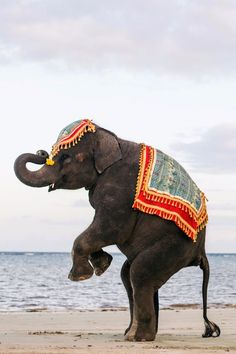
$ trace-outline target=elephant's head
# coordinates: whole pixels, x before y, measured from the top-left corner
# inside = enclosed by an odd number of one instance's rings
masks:
[[[99,175],[103,173],[106,169],[122,158],[120,147],[116,136],[112,133],[95,125],[90,120],[86,119],[77,121],[69,125],[61,131],[57,140],[53,146],[50,156],[45,150],[40,150],[35,154],[26,153],[19,156],[16,160],[14,166],[16,176],[25,184],[34,187],[40,187],[49,186],[49,191],[60,189],[76,189],[84,187],[88,189],[94,185]],[[44,165],[36,171],[29,170],[25,165],[29,162]]]

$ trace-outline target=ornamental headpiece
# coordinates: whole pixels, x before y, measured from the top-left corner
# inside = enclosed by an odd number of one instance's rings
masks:
[[[71,147],[76,145],[87,132],[91,132],[95,133],[96,129],[95,125],[88,119],[83,119],[85,120],[79,120],[72,123],[65,127],[60,133],[56,142],[52,147],[52,150],[49,157],[46,161],[47,166],[48,165],[54,165],[55,162],[54,162],[53,158],[58,154],[60,150],[67,149]]]

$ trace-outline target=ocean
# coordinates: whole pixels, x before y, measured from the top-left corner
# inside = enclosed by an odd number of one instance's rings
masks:
[[[1,252],[0,257],[0,311],[35,311],[52,310],[57,311],[111,308],[119,308],[128,307],[128,300],[120,276],[120,270],[125,258],[122,254],[113,254],[113,261],[109,269],[100,277],[94,276],[88,280],[80,282],[72,282],[67,278],[71,265],[71,255],[67,253],[25,253]],[[218,306],[236,304],[236,254],[209,254],[208,257],[211,268],[211,273],[209,285],[208,302],[209,306]],[[199,267],[191,267],[182,270],[173,276],[160,290],[160,307],[165,308],[174,305],[201,305],[202,272]]]

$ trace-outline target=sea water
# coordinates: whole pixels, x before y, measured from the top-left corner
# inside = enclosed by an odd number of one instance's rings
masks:
[[[125,258],[122,254],[113,254],[113,260],[109,269],[100,277],[94,276],[86,281],[74,282],[68,280],[68,274],[72,265],[70,253],[0,253],[0,311],[28,311],[51,310],[61,311],[106,308],[128,307],[127,296],[120,277],[120,270]],[[208,257],[211,269],[208,299],[209,305],[219,306],[236,303],[236,254],[210,254]],[[173,276],[160,290],[160,304],[162,308],[177,304],[182,305],[201,304],[202,272],[199,267],[191,267],[182,270]]]

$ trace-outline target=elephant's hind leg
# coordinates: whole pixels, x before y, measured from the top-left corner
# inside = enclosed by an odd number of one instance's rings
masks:
[[[152,250],[141,252],[132,263],[130,267],[130,280],[132,285],[133,293],[133,317],[132,324],[129,330],[126,335],[126,340],[133,341],[152,341],[155,339],[157,326],[156,320],[157,300],[156,296],[154,295],[156,290],[155,282],[155,278],[150,277],[150,269],[152,269],[153,261],[155,258],[155,254]],[[153,303],[155,298],[155,304]]]
[[[130,316],[130,323],[124,334],[126,335],[129,330],[130,330],[133,320],[133,291],[132,286],[130,280],[130,263],[126,260],[123,265],[121,271],[121,278],[124,286],[126,290],[129,302]]]
[[[134,289],[134,308],[132,324],[129,330],[126,334],[125,339],[131,341],[154,341],[156,334],[156,321],[155,316],[154,303],[153,299],[154,293],[152,286],[149,287],[144,285],[145,286],[139,288],[137,292]]]
[[[203,335],[202,335],[204,338],[209,337],[219,337],[221,332],[219,327],[214,323],[210,321],[207,317],[207,293],[209,278],[210,272],[209,263],[207,258],[205,254],[201,261],[200,266],[200,267],[203,271],[203,282],[202,287],[203,307],[203,316],[205,324],[205,331]]]
[[[129,302],[130,316],[130,323],[128,327],[125,331],[124,335],[126,335],[129,331],[132,325],[133,321],[133,309],[134,305],[133,296],[133,291],[130,279],[130,263],[126,260],[123,265],[121,271],[121,278],[124,286],[126,290]],[[153,300],[156,318],[156,333],[158,329],[159,307],[159,297],[158,290],[154,293],[153,298]]]
[[[158,332],[158,328],[159,316],[159,296],[158,289],[154,294],[154,304],[156,319],[156,333]]]

